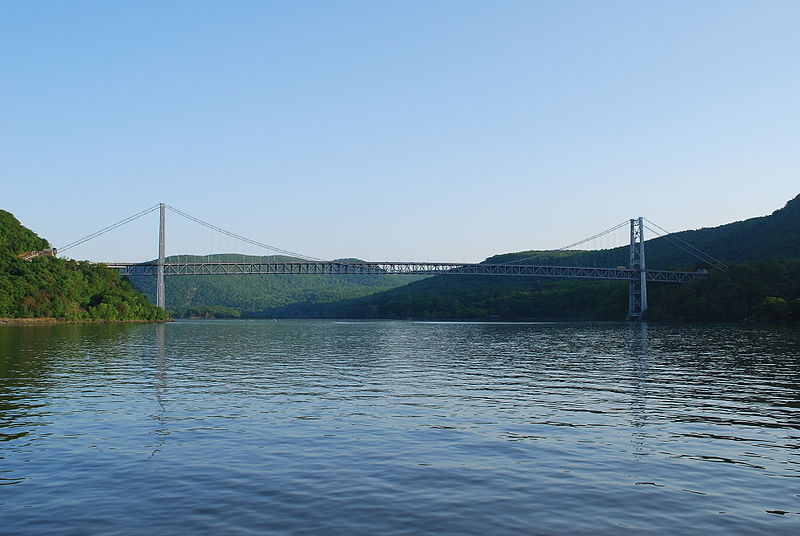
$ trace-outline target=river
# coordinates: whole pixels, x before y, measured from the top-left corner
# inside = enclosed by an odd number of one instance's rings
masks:
[[[183,321],[166,324],[0,326],[0,533],[20,535],[152,534],[493,535],[546,534],[800,534],[800,330],[782,327],[527,323],[429,323],[405,321]]]

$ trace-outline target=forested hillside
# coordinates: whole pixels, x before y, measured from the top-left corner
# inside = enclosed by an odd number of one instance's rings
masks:
[[[20,224],[18,220],[11,213],[4,210],[0,210],[0,254],[5,255],[11,255],[15,256],[26,251],[42,250],[50,246],[48,242]]]
[[[682,285],[649,285],[650,307],[645,318],[652,320],[769,321],[800,322],[800,256],[800,195],[772,215],[698,231],[687,231],[674,235],[722,260],[732,262],[726,272],[713,272],[707,277]],[[275,309],[272,314],[377,318],[473,318],[619,320],[624,318],[627,310],[627,282],[591,282],[536,278],[438,276],[396,289],[364,298],[317,306],[297,305]],[[704,265],[665,238],[657,238],[646,242],[648,267],[694,269]],[[595,264],[599,266],[618,263],[627,256],[627,247],[613,251],[564,252],[560,254],[566,264]],[[515,262],[535,262],[536,252],[527,251],[490,257],[485,263]]]
[[[472,276],[437,276],[402,287],[359,299],[342,301],[328,304],[298,304],[269,311],[276,316],[291,316],[420,319],[468,319],[487,318],[510,319],[585,319],[612,320],[624,317],[627,304],[627,284],[618,282],[588,282],[510,277]]]
[[[302,304],[306,306],[356,298],[398,287],[421,278],[412,276],[382,275],[301,275],[297,276],[281,275],[234,275],[214,276],[191,276],[168,277],[166,281],[166,297],[168,308],[175,316],[213,316],[217,317],[270,315],[272,310],[295,304]],[[167,262],[263,262],[302,261],[296,258],[281,256],[247,256],[228,254],[203,256],[184,255],[168,257]],[[133,284],[153,300],[155,299],[155,277],[131,277]],[[356,259],[340,259],[344,261],[352,261]]]
[[[646,314],[646,320],[691,320],[736,321],[751,320],[755,321],[800,322],[800,260],[787,261],[758,261],[733,265],[725,272],[712,272],[707,277],[682,285],[650,285],[650,307]]]
[[[25,252],[42,250],[48,247],[48,242],[20,224],[10,212],[0,210],[0,318],[38,318],[49,317],[73,321],[166,320],[166,313],[153,305],[127,281],[121,281],[115,271],[103,266],[44,256],[34,258],[29,261],[21,259],[18,255]]]

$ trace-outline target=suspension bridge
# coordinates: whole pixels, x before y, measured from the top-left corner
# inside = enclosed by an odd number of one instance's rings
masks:
[[[166,309],[165,276],[228,275],[378,275],[394,274],[409,275],[442,275],[505,276],[627,281],[629,285],[628,320],[640,320],[647,307],[647,283],[683,283],[700,278],[707,274],[707,270],[687,271],[648,269],[645,262],[645,228],[663,236],[657,229],[664,230],[643,217],[627,220],[612,228],[570,245],[550,252],[538,252],[532,256],[503,263],[486,263],[327,261],[276,247],[231,232],[190,215],[164,203],[160,203],[57,249],[61,253],[129,223],[155,211],[159,211],[159,229],[158,260],[144,262],[113,262],[101,263],[118,271],[121,276],[152,276],[157,278],[156,291],[156,305]],[[238,262],[206,261],[166,261],[166,214],[168,209],[173,213],[214,231],[255,246],[299,259],[290,261],[242,261]],[[566,251],[623,228],[628,228],[629,240],[626,266],[605,267],[549,264],[541,261],[549,253]],[[724,264],[680,239],[674,239],[674,244],[715,269],[724,270]],[[654,226],[645,226],[645,220]]]

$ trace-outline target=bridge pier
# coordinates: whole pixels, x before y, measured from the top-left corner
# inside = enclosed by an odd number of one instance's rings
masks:
[[[156,305],[162,309],[166,309],[165,283],[164,279],[165,267],[165,226],[166,206],[163,202],[159,204],[160,212],[159,237],[159,255],[157,267],[156,301]]]
[[[647,299],[644,242],[644,230],[643,217],[630,220],[630,260],[629,269],[636,272],[635,278],[630,280],[629,285],[629,301],[628,320],[640,321],[648,306]]]

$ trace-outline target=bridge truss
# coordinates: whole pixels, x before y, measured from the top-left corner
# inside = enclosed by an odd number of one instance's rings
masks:
[[[390,274],[401,275],[453,275],[538,277],[629,281],[640,281],[643,273],[647,282],[682,283],[702,277],[706,273],[701,271],[695,272],[652,270],[641,271],[636,269],[563,266],[549,266],[526,264],[489,264],[410,262],[360,262],[305,261],[301,262],[182,262],[161,264],[157,262],[141,263],[109,263],[109,267],[118,270],[121,276],[158,276],[160,266],[165,276],[198,275],[382,275]]]

